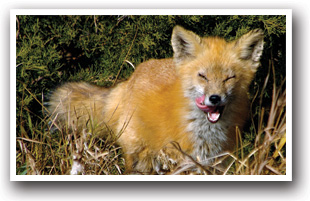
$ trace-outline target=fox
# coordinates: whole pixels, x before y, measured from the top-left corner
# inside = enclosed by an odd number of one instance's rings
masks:
[[[261,29],[255,29],[230,42],[218,36],[202,37],[178,25],[173,28],[171,42],[173,53],[173,58],[151,59],[138,65],[128,80],[119,83],[111,88],[102,87],[83,82],[69,82],[55,89],[51,96],[49,103],[49,108],[55,120],[70,125],[76,124],[77,120],[82,128],[89,121],[95,124],[111,129],[115,135],[119,135],[117,142],[123,150],[125,162],[125,174],[130,174],[136,172],[146,174],[166,174],[174,168],[187,163],[191,158],[203,164],[210,164],[213,158],[224,152],[232,152],[236,145],[237,130],[242,129],[249,116],[249,88],[259,66],[263,50],[264,34]]]

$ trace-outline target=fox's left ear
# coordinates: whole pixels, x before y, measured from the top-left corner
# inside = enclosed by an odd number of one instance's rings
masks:
[[[252,66],[255,70],[259,65],[259,61],[261,57],[263,51],[263,47],[264,41],[263,43],[264,34],[262,30],[260,29],[255,29],[242,36],[235,43],[235,47],[239,50],[237,51],[239,54],[239,58],[243,60],[247,60],[252,61]]]

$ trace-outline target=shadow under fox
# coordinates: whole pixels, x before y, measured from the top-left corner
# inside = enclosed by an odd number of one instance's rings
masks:
[[[188,163],[189,159],[173,146],[171,142],[176,142],[183,151],[202,164],[208,164],[212,162],[211,158],[225,151],[233,151],[235,144],[237,128],[241,129],[249,114],[248,97],[248,88],[256,72],[263,49],[263,32],[258,29],[252,31],[231,42],[227,42],[223,39],[218,37],[201,37],[177,25],[173,30],[171,41],[175,57],[166,59],[152,59],[137,66],[136,70],[128,80],[119,84],[115,87],[108,89],[81,82],[73,83],[68,83],[55,90],[51,97],[49,109],[57,121],[65,123],[70,127],[78,124],[80,129],[86,126],[86,122],[90,121],[94,124],[111,129],[116,134],[121,134],[117,141],[122,147],[125,158],[126,170],[129,174],[134,171],[148,174],[155,173],[160,174],[171,170],[171,167]]]

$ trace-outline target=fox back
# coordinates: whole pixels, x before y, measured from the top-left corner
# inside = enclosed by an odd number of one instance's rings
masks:
[[[233,151],[236,141],[236,132],[243,127],[249,113],[248,100],[248,88],[256,72],[263,49],[263,32],[259,30],[253,30],[234,41],[228,42],[218,37],[201,37],[177,25],[173,31],[171,41],[175,57],[166,59],[152,59],[137,66],[136,70],[128,80],[111,89],[102,88],[84,83],[69,83],[58,88],[51,97],[50,110],[59,121],[73,124],[74,117],[78,116],[80,120],[85,122],[89,119],[103,126],[108,126],[115,134],[119,135],[118,142],[123,149],[127,173],[138,172],[146,174],[163,174],[183,165],[194,159],[204,165],[210,164],[215,156],[225,151]]]

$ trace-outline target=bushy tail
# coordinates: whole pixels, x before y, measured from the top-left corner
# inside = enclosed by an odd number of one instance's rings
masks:
[[[58,125],[60,124],[63,126],[69,126],[69,128],[84,128],[89,125],[97,125],[103,123],[104,112],[104,108],[106,97],[109,93],[109,89],[104,88],[88,84],[89,83],[80,82],[78,83],[68,83],[58,88],[54,91],[50,97],[49,106],[49,110],[51,114],[52,122]]]

